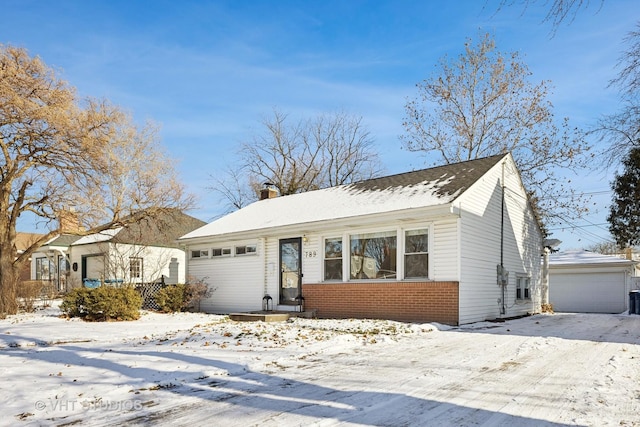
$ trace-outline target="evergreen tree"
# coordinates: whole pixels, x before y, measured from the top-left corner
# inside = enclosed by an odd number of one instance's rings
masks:
[[[620,247],[634,246],[640,244],[640,146],[630,149],[628,157],[623,160],[624,172],[616,177],[612,185],[614,193],[609,215],[607,219],[610,225],[609,229]]]

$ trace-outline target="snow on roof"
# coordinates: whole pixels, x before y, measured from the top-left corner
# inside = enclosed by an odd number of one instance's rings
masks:
[[[581,264],[618,264],[622,265],[626,264],[630,265],[636,262],[613,255],[606,255],[580,250],[578,251],[568,251],[551,254],[549,258],[549,262],[550,266],[559,266]]]
[[[82,237],[73,243],[72,242],[72,246],[102,242],[111,240],[112,238],[122,230],[122,227],[113,229],[102,231],[102,232],[89,235]]]
[[[481,159],[384,177],[325,189],[267,199],[258,201],[191,232],[180,238],[182,240],[265,229],[282,226],[310,223],[418,208],[442,205],[450,203],[502,159],[504,154]]]

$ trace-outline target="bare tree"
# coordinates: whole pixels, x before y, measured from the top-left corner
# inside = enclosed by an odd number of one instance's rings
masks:
[[[548,8],[547,13],[542,21],[546,23],[550,22],[552,26],[552,34],[554,34],[558,27],[564,22],[570,23],[574,21],[579,11],[583,9],[587,9],[592,3],[599,3],[599,9],[604,5],[604,0],[597,1],[585,0],[500,0],[498,7],[498,11],[505,7],[509,7],[519,5],[523,8],[523,12],[532,5],[540,1]]]
[[[608,146],[602,156],[606,161],[606,167],[616,166],[630,155],[632,151],[640,146],[640,23],[637,23],[636,30],[628,33],[624,40],[627,46],[626,50],[622,54],[618,62],[619,73],[617,77],[610,82],[610,86],[617,87],[619,91],[622,106],[617,113],[607,115],[600,119],[593,132],[599,135],[602,140],[608,142]]]
[[[62,80],[39,57],[31,57],[25,49],[0,45],[0,315],[14,313],[17,309],[15,296],[19,270],[40,245],[59,232],[58,213],[73,208],[78,216],[83,232],[89,234],[125,225],[169,208],[187,209],[193,202],[178,181],[169,161],[160,149],[153,127],[138,128],[126,113],[105,101],[78,98],[74,88]],[[49,231],[16,257],[16,225],[19,218],[26,213],[34,214]]]
[[[610,241],[601,241],[603,242],[596,243],[587,248],[587,250],[596,253],[608,255],[617,255],[624,251],[614,242]]]
[[[566,118],[557,126],[548,97],[550,83],[543,81],[534,85],[529,80],[531,73],[516,52],[505,54],[498,51],[491,36],[485,33],[475,45],[470,38],[465,44],[465,52],[454,62],[445,57],[439,62],[439,73],[417,85],[419,95],[406,103],[405,133],[401,139],[408,150],[434,155],[437,162],[453,163],[508,152],[513,154],[527,189],[530,193],[540,216],[550,222],[556,217],[574,217],[585,207],[576,203],[578,197],[566,197],[572,193],[570,182],[559,175],[558,170],[576,170],[586,165],[590,147],[581,140],[579,131],[570,128]]]
[[[228,166],[225,172],[211,177],[215,184],[208,189],[215,191],[224,196],[227,202],[227,213],[240,209],[245,206],[254,201],[256,197],[256,192],[260,185],[256,183],[249,183],[246,170],[243,166],[236,169],[232,166]]]
[[[229,169],[226,179],[218,179],[213,189],[219,192],[228,200],[231,207],[237,209],[256,199],[262,184],[267,182],[273,184],[282,196],[334,186],[374,177],[380,173],[382,169],[378,155],[374,148],[373,140],[363,124],[361,118],[342,112],[321,115],[312,119],[302,119],[292,124],[287,114],[274,110],[273,117],[262,120],[263,131],[254,135],[250,142],[243,143],[239,151],[240,160],[238,167]]]

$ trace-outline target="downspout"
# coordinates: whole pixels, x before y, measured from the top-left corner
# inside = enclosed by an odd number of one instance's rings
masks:
[[[501,307],[500,314],[505,316],[506,312],[506,305],[505,301],[506,297],[506,292],[505,292],[507,284],[504,279],[504,218],[505,196],[505,163],[503,160],[502,165],[501,195],[501,224],[500,247],[500,275],[499,280],[501,288]]]

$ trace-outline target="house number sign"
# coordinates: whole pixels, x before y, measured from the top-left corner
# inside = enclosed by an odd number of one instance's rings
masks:
[[[317,250],[310,250],[308,251],[304,251],[305,257],[306,258],[316,258],[317,256]]]

